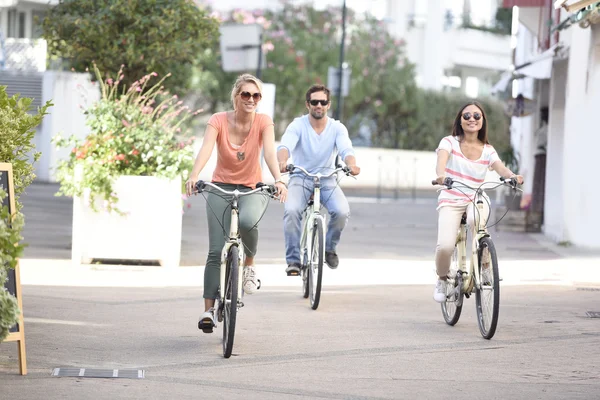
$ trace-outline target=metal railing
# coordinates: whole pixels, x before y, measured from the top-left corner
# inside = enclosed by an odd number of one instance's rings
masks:
[[[35,71],[42,72],[46,70],[47,48],[47,44],[45,40],[41,39],[24,39],[8,38],[4,39],[0,38],[0,71]]]

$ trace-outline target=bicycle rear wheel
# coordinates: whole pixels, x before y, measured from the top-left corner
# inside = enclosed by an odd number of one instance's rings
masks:
[[[484,237],[479,241],[478,258],[478,267],[480,278],[480,286],[476,292],[476,306],[478,319],[478,323],[481,334],[485,339],[491,339],[494,335],[496,330],[498,319],[500,298],[499,275],[498,262],[495,247],[490,237]]]
[[[227,257],[225,279],[223,312],[223,354],[225,358],[231,357],[234,342],[236,319],[237,314],[239,271],[239,250],[237,246],[231,246],[228,253]]]
[[[317,309],[319,305],[321,293],[324,255],[324,221],[320,218],[315,218],[315,220],[312,235],[312,254],[310,259],[308,280],[310,303],[313,310]]]
[[[446,289],[446,301],[441,304],[442,313],[445,321],[448,325],[453,326],[457,323],[461,315],[464,296],[462,291],[463,281],[463,277],[462,273],[458,268],[458,249],[456,246],[452,256]]]

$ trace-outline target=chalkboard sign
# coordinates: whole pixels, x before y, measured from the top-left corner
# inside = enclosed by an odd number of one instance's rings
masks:
[[[23,312],[21,294],[19,262],[14,269],[8,268],[8,280],[4,284],[5,288],[16,297],[19,308],[21,312],[19,318],[19,322],[10,328],[8,337],[4,340],[18,342],[20,372],[23,376],[27,374],[24,331],[23,320]],[[14,183],[12,173],[12,164],[0,163],[0,187],[8,195],[1,200],[1,208],[8,207],[9,212],[12,216],[16,211],[14,193]]]
[[[2,208],[8,207],[9,213],[11,214],[17,210],[13,210],[12,204],[14,201],[12,193],[12,181],[9,187],[9,169],[4,170],[0,167],[0,189],[1,189],[8,194],[6,197],[2,198]],[[10,268],[8,271],[8,280],[5,284],[5,286],[12,295],[16,297],[17,296],[15,270]],[[18,332],[19,330],[18,324],[10,328],[9,332]]]

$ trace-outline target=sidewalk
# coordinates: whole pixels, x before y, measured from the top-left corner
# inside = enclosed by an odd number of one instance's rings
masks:
[[[75,265],[68,260],[21,259],[21,281],[23,285],[105,287],[198,287],[203,285],[204,266],[190,266],[174,268],[165,268],[156,266],[107,265],[103,264],[89,265]],[[339,268],[334,271],[325,266],[323,281],[323,285],[334,286],[404,285],[431,284],[435,281],[432,261],[376,259],[341,259]],[[500,274],[503,285],[544,284],[569,285],[600,285],[600,257],[566,257],[553,260],[512,260],[500,261]],[[276,264],[256,264],[257,272],[263,288],[267,290],[274,287],[300,287],[302,279],[285,276],[285,263]]]

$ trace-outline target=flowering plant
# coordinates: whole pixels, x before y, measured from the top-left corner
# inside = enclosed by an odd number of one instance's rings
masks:
[[[179,100],[176,95],[170,96],[162,84],[170,73],[151,86],[150,82],[158,75],[154,73],[146,75],[128,87],[122,88],[123,73],[121,68],[115,81],[110,78],[105,80],[101,77],[98,68],[94,66],[101,92],[101,99],[86,111],[86,124],[91,128],[91,132],[83,142],[72,136],[68,138],[57,136],[52,141],[60,148],[64,147],[73,148],[68,158],[58,164],[57,178],[61,185],[58,195],[81,196],[89,190],[90,207],[98,211],[96,201],[98,197],[104,200],[104,207],[109,211],[120,212],[117,207],[118,198],[113,191],[113,184],[118,177],[123,175],[146,176],[155,176],[173,179],[179,176],[185,181],[193,163],[193,137],[186,137],[182,132],[181,125],[192,116],[198,114],[201,110],[193,112]]]

